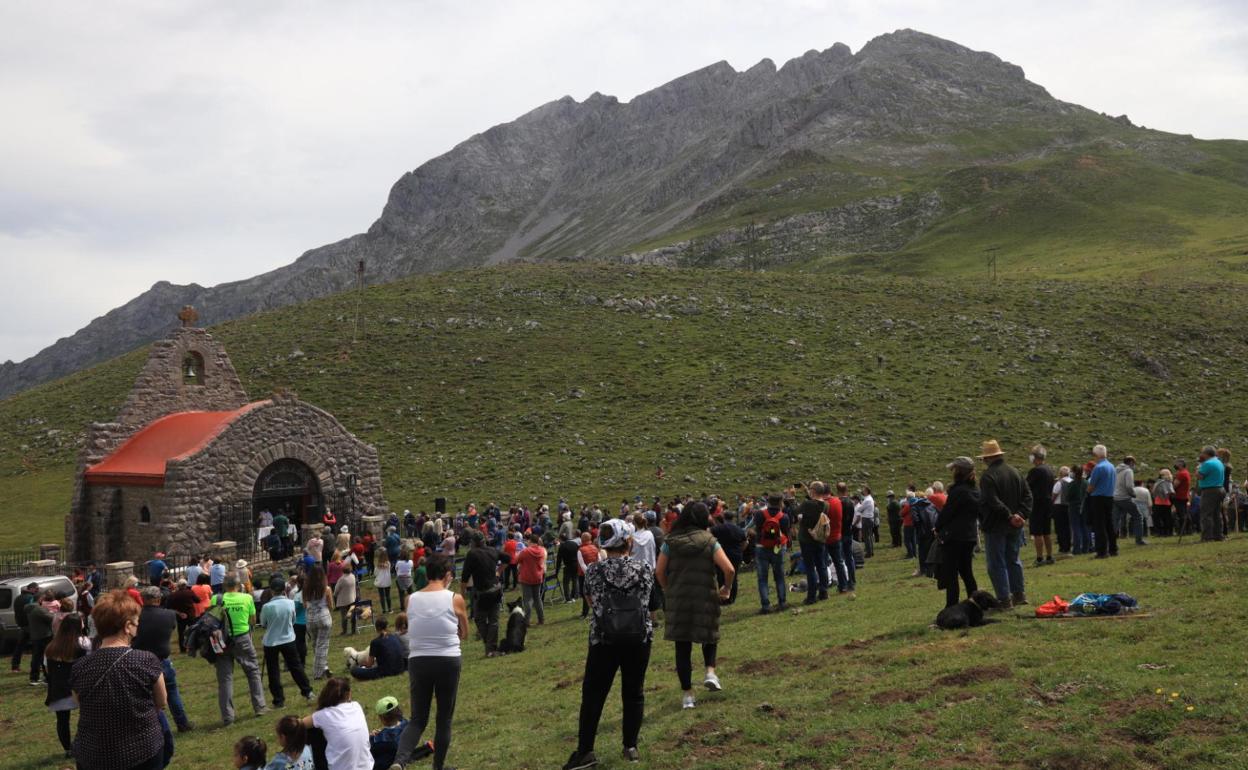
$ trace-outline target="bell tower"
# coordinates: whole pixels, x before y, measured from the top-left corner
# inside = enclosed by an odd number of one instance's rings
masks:
[[[195,327],[199,315],[192,306],[185,306],[177,315],[181,325],[168,337],[152,344],[149,356],[117,418],[117,423],[134,428],[140,427],[169,414],[186,411],[227,411],[240,408],[249,401],[226,351],[205,329]]]

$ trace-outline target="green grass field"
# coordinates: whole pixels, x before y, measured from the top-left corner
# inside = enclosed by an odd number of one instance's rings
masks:
[[[1124,544],[1122,557],[1100,563],[1081,556],[1025,572],[1033,604],[1057,593],[1068,599],[1081,591],[1125,591],[1139,598],[1146,616],[1120,619],[1033,620],[1021,612],[1001,614],[1002,622],[966,633],[943,633],[927,627],[944,600],[931,581],[909,577],[913,565],[884,547],[860,576],[857,601],[839,598],[784,615],[758,616],[753,575],[746,575],[739,601],[723,618],[720,666],[724,692],[701,695],[695,711],[681,711],[671,644],[656,641],[647,680],[646,720],[640,743],[644,768],[861,768],[887,770],[951,768],[1083,769],[1248,767],[1248,739],[1243,730],[1248,669],[1241,642],[1248,609],[1240,590],[1248,576],[1248,537],[1236,536],[1224,544],[1159,542],[1144,549]],[[487,660],[475,638],[466,645],[450,761],[459,768],[551,769],[560,766],[574,746],[586,633],[577,605],[550,609],[546,626],[530,630],[528,652]],[[269,738],[276,717],[244,717],[228,730],[219,727],[212,670],[202,661],[178,657],[175,664],[196,732],[179,737],[174,768],[228,768],[231,744],[251,732]],[[33,770],[61,767],[51,716],[42,705],[43,691],[28,687],[25,676],[9,675],[0,680],[4,727],[0,739],[6,769]],[[607,703],[597,748],[605,767],[620,768],[618,688]],[[406,702],[404,677],[357,685],[354,696],[368,707],[386,693]],[[369,638],[364,632],[352,639],[334,637],[330,664],[340,670],[340,647]],[[976,576],[987,585],[982,559],[976,559]],[[247,698],[236,674],[236,705]]]

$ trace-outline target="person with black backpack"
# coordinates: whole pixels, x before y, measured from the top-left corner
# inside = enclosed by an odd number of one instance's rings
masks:
[[[583,675],[577,746],[562,770],[579,770],[596,766],[598,761],[593,749],[603,708],[618,669],[621,679],[623,756],[627,761],[638,761],[640,757],[637,746],[644,713],[644,684],[650,656],[653,628],[649,612],[654,575],[648,564],[630,557],[631,539],[622,521],[606,521],[599,530],[599,543],[607,557],[588,565],[584,579],[585,598],[591,608],[588,652]]]

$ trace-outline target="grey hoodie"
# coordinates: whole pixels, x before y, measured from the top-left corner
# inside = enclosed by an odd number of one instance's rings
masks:
[[[1134,473],[1132,467],[1124,463],[1120,463],[1115,467],[1116,477],[1114,492],[1114,501],[1134,501]]]

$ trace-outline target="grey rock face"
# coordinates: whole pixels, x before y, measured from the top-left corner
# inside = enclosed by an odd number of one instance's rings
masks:
[[[768,59],[740,73],[723,61],[688,74],[626,102],[596,93],[580,103],[567,96],[477,135],[398,179],[378,220],[365,232],[304,253],[293,264],[249,279],[208,288],[162,283],[24,362],[0,365],[0,396],[11,394],[127,351],[168,333],[177,307],[194,304],[206,325],[340,291],[353,285],[357,260],[366,260],[366,283],[383,283],[407,275],[524,259],[611,258],[688,261],[697,244],[667,246],[667,256],[636,249],[641,244],[713,217],[718,209],[759,193],[746,182],[779,168],[838,156],[864,163],[916,164],[944,135],[999,122],[1012,124],[1083,109],[1055,101],[1016,66],[929,35],[905,30],[875,38],[856,54],[840,42],[823,51],[810,51],[778,68]],[[766,225],[749,237],[766,239],[775,258],[798,258],[815,250],[837,253],[897,249],[921,232],[943,208],[939,198],[899,199],[870,192],[874,180],[847,173],[845,186],[865,189],[856,202],[816,206]],[[731,264],[745,235],[725,226],[712,254]]]

